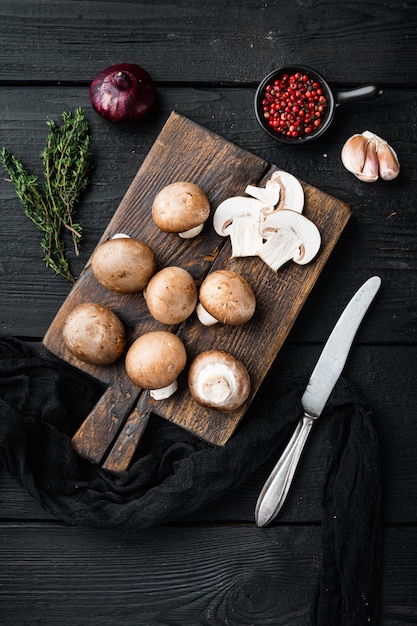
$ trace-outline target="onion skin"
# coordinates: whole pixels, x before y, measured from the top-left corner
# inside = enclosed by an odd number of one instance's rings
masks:
[[[143,118],[151,109],[155,103],[156,95],[155,87],[152,79],[148,73],[138,65],[129,63],[120,63],[109,67],[100,72],[91,82],[89,91],[90,101],[95,111],[104,118],[114,122],[132,122]]]

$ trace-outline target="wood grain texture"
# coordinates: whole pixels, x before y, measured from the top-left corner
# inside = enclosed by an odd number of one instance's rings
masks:
[[[67,528],[51,524],[27,524],[25,528],[18,524],[4,523],[0,543],[0,597],[2,624],[6,626],[29,623],[40,623],[51,626],[118,624],[136,626],[138,622],[147,626],[176,626],[208,624],[226,624],[234,626],[279,626],[308,624],[314,585],[320,563],[320,527],[290,526],[259,529],[251,525],[234,526],[168,527],[133,533]],[[388,569],[383,579],[383,595],[385,602],[381,609],[380,626],[402,626],[412,621],[414,614],[415,573],[409,565],[417,559],[417,535],[411,528],[386,529],[384,540]]]
[[[0,555],[3,566],[0,576],[0,594],[3,624],[24,623],[24,605],[30,612],[30,619],[47,624],[83,624],[87,626],[105,623],[133,625],[139,623],[150,625],[218,624],[227,623],[234,625],[276,623],[277,618],[284,623],[307,619],[318,564],[319,528],[302,528],[276,529],[256,533],[254,526],[204,528],[205,542],[201,543],[201,529],[192,526],[163,528],[139,533],[113,533],[84,529],[66,529],[65,533],[57,526],[31,524],[24,533],[18,525],[6,524],[2,528]],[[23,564],[8,556],[24,547],[32,557]],[[59,608],[54,611],[54,623],[48,613],[48,607],[56,596],[60,598]],[[83,579],[73,575],[73,571],[84,571]],[[298,553],[301,558],[294,560],[293,553]],[[78,602],[81,593],[84,597],[83,602]]]
[[[276,168],[180,115],[172,112],[98,243],[103,242],[120,232],[144,241],[155,251],[158,268],[176,265],[188,270],[198,286],[209,271],[223,269],[232,270],[243,276],[253,288],[257,303],[255,314],[247,324],[232,327],[221,324],[205,328],[194,314],[176,330],[187,350],[188,365],[199,354],[214,347],[228,351],[241,360],[247,369],[251,380],[251,391],[248,400],[237,409],[226,413],[200,406],[189,394],[185,371],[179,378],[179,390],[169,399],[158,402],[153,408],[156,413],[215,445],[224,445],[235,430],[256,393],[350,218],[351,211],[347,204],[304,183],[305,202],[303,214],[318,227],[321,237],[320,251],[316,258],[305,266],[289,263],[275,273],[259,258],[232,258],[229,239],[218,236],[210,224],[203,230],[203,234],[190,241],[159,231],[152,219],[152,202],[158,191],[170,183],[180,180],[196,183],[207,193],[213,211],[226,198],[243,194],[248,183],[263,187]],[[144,333],[167,327],[155,321],[149,313],[142,294],[120,296],[100,287],[88,263],[44,337],[43,343],[51,352],[108,385],[108,390],[74,437],[74,447],[81,456],[98,463],[102,461],[112,441],[125,421],[120,442],[116,443],[118,464],[106,463],[108,469],[126,468],[134,449],[131,443],[144,428],[134,428],[144,411],[135,411],[128,417],[141,389],[135,389],[125,371],[123,359],[108,367],[91,366],[74,357],[64,344],[62,333],[65,320],[74,306],[82,302],[98,302],[111,308],[122,321],[127,331],[128,343]],[[121,452],[124,448],[124,462],[120,465]],[[120,407],[126,407],[124,418]]]
[[[372,272],[382,276],[384,289],[384,301],[371,325],[367,325],[366,341],[410,342],[414,340],[413,311],[417,305],[417,267],[413,237],[415,218],[415,196],[414,147],[417,140],[417,128],[407,122],[413,116],[414,102],[411,92],[388,90],[378,103],[339,107],[333,129],[314,146],[281,148],[261,132],[252,113],[253,91],[245,89],[218,89],[204,91],[187,88],[162,90],[163,105],[155,118],[133,127],[110,125],[90,110],[85,89],[38,87],[35,94],[26,87],[2,89],[0,101],[0,130],[3,143],[23,159],[28,168],[41,176],[39,154],[45,143],[47,117],[58,120],[63,109],[70,110],[79,105],[85,106],[93,134],[94,172],[91,187],[82,197],[76,214],[84,229],[80,257],[70,259],[75,275],[80,273],[153,144],[169,114],[174,108],[215,133],[292,173],[302,180],[348,203],[352,210],[352,217],[303,310],[295,337],[300,341],[315,342],[325,340],[326,326],[336,314],[338,302],[347,299],[358,283]],[[0,173],[0,229],[4,236],[0,277],[0,327],[4,333],[37,339],[43,337],[70,290],[69,284],[51,274],[42,264],[41,235],[25,216],[11,184]],[[401,175],[395,182],[365,185],[344,169],[340,160],[340,149],[347,136],[367,127],[391,140],[401,160]],[[322,315],[313,315],[315,308],[320,307]]]
[[[95,169],[92,182],[76,212],[85,229],[80,257],[70,257],[75,274],[80,273],[173,109],[266,161],[287,170],[309,184],[349,204],[353,214],[262,386],[265,394],[272,385],[286,385],[309,374],[343,305],[371,273],[382,276],[382,287],[370,316],[363,322],[345,372],[356,383],[373,411],[381,448],[384,514],[383,579],[379,626],[407,626],[416,621],[417,429],[415,416],[417,299],[415,125],[417,32],[417,9],[414,2],[314,0],[230,0],[173,0],[168,3],[145,0],[101,0],[94,2],[35,0],[1,0],[0,32],[4,62],[0,68],[0,143],[7,146],[38,174],[47,131],[45,120],[58,120],[62,111],[84,106],[92,131]],[[142,625],[146,626],[244,624],[299,626],[309,623],[308,604],[319,560],[320,494],[327,448],[326,423],[322,420],[313,433],[280,521],[268,529],[254,529],[253,512],[256,498],[275,458],[271,458],[245,484],[198,513],[186,523],[145,532],[101,531],[63,526],[36,503],[0,466],[0,620],[6,626],[41,623],[49,626]],[[39,234],[25,216],[5,173],[0,174],[0,332],[24,337],[37,347],[71,288],[43,268]],[[302,149],[279,146],[259,130],[252,108],[255,89],[262,77],[276,66],[296,62],[308,63],[323,73],[334,88],[380,82],[385,89],[381,99],[338,107],[332,127],[319,141]],[[157,106],[151,115],[137,125],[111,125],[91,111],[87,86],[99,70],[123,59],[145,66],[157,83]],[[396,182],[365,185],[343,169],[339,150],[348,137],[367,128],[387,139],[398,153],[402,171]]]
[[[413,3],[379,1],[366,4],[357,0],[321,2],[309,0],[272,0],[265,2],[246,0],[242,11],[240,0],[209,0],[202,5],[200,0],[189,0],[185,2],[84,2],[76,5],[68,0],[57,3],[37,2],[30,0],[3,0],[0,7],[0,32],[4,56],[9,61],[0,67],[0,79],[4,81],[20,80],[29,82],[50,81],[90,82],[100,70],[122,59],[139,63],[158,81],[209,84],[216,81],[234,84],[255,83],[275,67],[285,64],[302,63],[317,68],[331,82],[360,83],[364,81],[389,82],[396,85],[416,84],[414,55],[417,12]],[[368,50],[377,51],[382,63],[370,62]]]

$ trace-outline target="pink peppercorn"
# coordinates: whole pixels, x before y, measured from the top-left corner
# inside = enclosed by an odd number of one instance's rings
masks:
[[[296,72],[292,74],[286,73],[266,86],[262,101],[263,115],[266,122],[274,131],[291,138],[296,138],[309,135],[320,127],[327,105],[327,100],[319,83],[306,74]]]

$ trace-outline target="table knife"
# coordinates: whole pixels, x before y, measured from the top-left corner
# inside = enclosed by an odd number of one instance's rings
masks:
[[[288,493],[300,458],[309,434],[315,421],[321,414],[334,387],[342,372],[355,336],[361,322],[380,287],[381,279],[377,276],[373,276],[362,285],[352,298],[342,313],[326,343],[309,380],[301,401],[304,413],[297,425],[292,436],[265,484],[258,498],[255,510],[255,519],[257,526],[262,527],[270,523],[276,516],[280,510]]]

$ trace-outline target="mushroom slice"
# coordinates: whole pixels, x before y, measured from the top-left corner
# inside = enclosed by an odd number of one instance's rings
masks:
[[[280,193],[281,187],[278,181],[268,181],[269,185],[268,183],[265,187],[259,187],[252,185],[248,185],[245,190],[245,193],[259,200],[267,207],[271,207],[271,211],[278,204],[280,197]]]
[[[206,326],[210,326],[220,322],[224,324],[236,326],[249,321],[255,312],[256,304],[256,298],[250,285],[246,279],[236,272],[229,270],[217,270],[212,272],[205,278],[200,287],[199,296],[199,302],[196,309],[197,315],[201,323]]]
[[[200,353],[191,364],[188,375],[189,389],[192,397],[201,405],[221,411],[230,411],[239,408],[248,398],[251,388],[250,377],[246,368],[240,360],[227,351],[214,349]]]
[[[230,236],[232,248],[232,257],[236,257],[255,256],[258,248],[262,241],[258,228],[259,224],[260,215],[265,205],[261,200],[242,196],[235,196],[225,200],[216,208],[213,218],[213,226],[216,232],[222,236]]]
[[[270,179],[266,182],[266,189],[270,186],[274,186],[278,184],[280,188],[279,202],[275,210],[284,210],[289,209],[298,213],[302,213],[304,206],[304,190],[299,180],[293,175],[288,172],[282,170],[278,170],[273,172]]]
[[[267,217],[261,228],[261,234],[266,240],[258,251],[259,257],[272,269],[276,271],[288,261],[292,260],[298,264],[303,265],[309,263],[316,255],[320,249],[321,241],[320,232],[314,223],[299,213],[287,209],[275,212]]]
[[[161,189],[155,197],[152,206],[152,217],[157,226],[164,232],[177,233],[183,238],[191,238],[196,236],[202,231],[205,222],[208,218],[210,214],[210,203],[204,191],[197,185],[190,182],[179,181],[170,184]]]
[[[172,333],[165,331],[151,331],[142,335],[135,340],[127,352],[125,359],[125,365],[127,374],[135,384],[144,389],[149,389],[151,397],[158,400],[170,397],[178,388],[177,378],[185,366],[187,357],[185,347],[181,339]]]
[[[197,288],[194,280],[190,273],[181,267],[169,266],[162,269],[151,278],[144,292],[144,296],[149,310],[152,316],[158,321],[164,324],[176,324],[180,323],[189,317],[195,309],[198,298]]]

